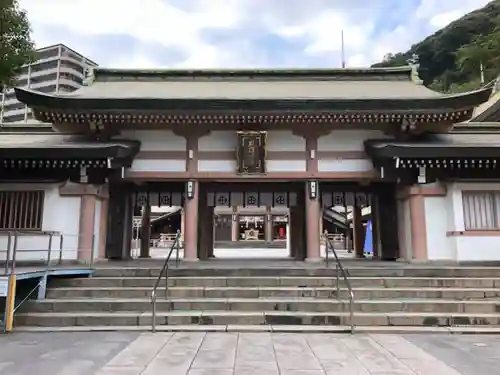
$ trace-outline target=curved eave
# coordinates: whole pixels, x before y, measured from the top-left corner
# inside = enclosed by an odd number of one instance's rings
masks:
[[[240,113],[245,112],[249,113],[304,112],[352,112],[356,111],[389,112],[451,112],[461,109],[470,109],[488,100],[492,88],[486,88],[462,94],[450,95],[434,98],[402,98],[398,99],[376,98],[315,99],[199,99],[195,98],[181,99],[159,98],[89,98],[74,96],[57,96],[20,88],[15,88],[15,94],[19,101],[34,109],[64,113],[86,112],[101,113],[148,111],[166,113],[222,113],[227,112]]]
[[[498,101],[493,104],[488,108],[478,115],[472,119],[475,122],[491,122],[500,121],[500,98]]]
[[[483,144],[455,144],[443,142],[425,142],[405,143],[389,142],[386,140],[367,140],[364,145],[366,154],[373,159],[386,160],[392,160],[398,158],[418,158],[422,159],[443,158],[453,159],[482,158],[500,158],[500,147],[490,146],[486,146]]]
[[[463,133],[474,134],[483,133],[496,134],[500,133],[500,122],[476,122],[472,120],[471,121],[462,123],[454,124],[452,129],[449,133],[460,133],[465,134]]]
[[[114,160],[113,165],[122,166],[129,166],[140,149],[140,141],[135,141],[123,140],[125,141],[103,142],[101,143],[96,141],[93,145],[86,142],[68,142],[67,144],[51,145],[39,145],[35,144],[31,147],[15,147],[15,143],[10,147],[0,147],[0,159],[7,159],[11,160],[16,159],[43,159],[47,160],[62,159],[83,159],[87,160],[106,159],[110,158]]]

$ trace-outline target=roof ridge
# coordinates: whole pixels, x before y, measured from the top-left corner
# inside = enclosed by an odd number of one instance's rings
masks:
[[[95,81],[107,81],[108,78],[119,78],[123,79],[132,78],[192,78],[247,78],[251,79],[260,78],[289,79],[297,78],[326,79],[348,77],[355,80],[358,76],[360,81],[367,77],[399,76],[404,80],[412,81],[412,67],[406,65],[397,67],[357,68],[256,68],[252,69],[248,68],[228,69],[174,69],[170,68],[162,69],[132,69],[95,67],[89,68],[87,79],[87,84],[91,84]]]

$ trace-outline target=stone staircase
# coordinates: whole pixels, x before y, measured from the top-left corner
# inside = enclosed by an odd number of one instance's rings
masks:
[[[169,300],[164,299],[164,279],[158,291],[156,324],[159,330],[190,328],[200,325],[207,329],[255,329],[270,330],[274,327],[299,326],[312,326],[343,330],[348,329],[350,324],[348,291],[340,277],[340,295],[337,296],[335,269],[308,267],[303,268],[276,267],[239,269],[219,268],[187,268],[171,269],[169,281]],[[500,322],[500,268],[474,267],[449,268],[398,266],[371,267],[348,267],[355,298],[354,322],[357,327],[409,327],[498,326]],[[160,269],[140,268],[99,268],[91,278],[54,279],[50,282],[46,300],[28,301],[15,317],[15,326],[47,330],[80,327],[79,329],[150,329],[152,321],[150,294]]]

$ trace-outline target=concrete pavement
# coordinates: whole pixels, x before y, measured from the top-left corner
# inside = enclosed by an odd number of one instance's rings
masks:
[[[489,375],[497,372],[500,361],[500,336],[453,335],[437,334],[400,335],[392,334],[323,334],[199,332],[160,333],[108,332],[110,333],[25,333],[0,336],[0,375],[108,375],[246,375],[362,375]]]

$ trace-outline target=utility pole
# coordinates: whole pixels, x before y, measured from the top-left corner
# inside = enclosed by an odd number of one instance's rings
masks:
[[[481,85],[484,85],[485,81],[484,68],[482,61],[480,63],[480,81]]]
[[[345,55],[344,37],[344,33],[342,29],[341,32],[341,60],[342,68],[344,69],[346,68]]]
[[[1,92],[0,90],[1,95],[0,110],[0,127],[3,127],[3,119],[5,102],[5,98],[6,86],[2,86],[1,88],[0,86]]]

